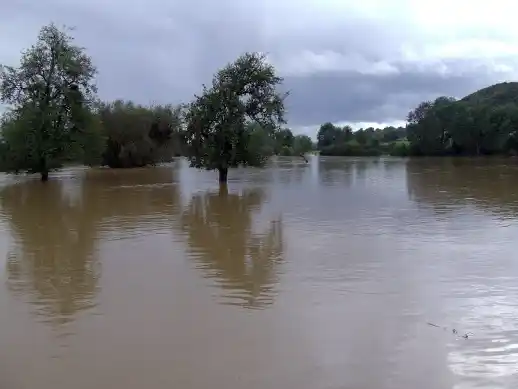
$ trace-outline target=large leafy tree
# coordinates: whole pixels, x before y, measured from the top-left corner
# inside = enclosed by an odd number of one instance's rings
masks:
[[[248,138],[249,136],[247,147],[247,157],[249,160],[249,165],[253,166],[262,165],[270,156],[275,155],[276,147],[276,139],[274,138],[274,134],[257,124],[248,124],[246,131],[249,133]],[[254,162],[253,159],[257,159]]]
[[[76,161],[95,163],[103,142],[91,110],[96,90],[93,79],[97,71],[90,58],[81,47],[74,45],[73,38],[64,30],[60,29],[53,23],[41,29],[36,43],[23,53],[18,67],[4,66],[0,67],[0,95],[1,101],[8,104],[10,109],[3,119],[2,132],[2,170],[16,173],[20,172],[39,173],[43,181],[47,180],[50,171],[61,167],[65,162]]]
[[[309,136],[305,135],[297,135],[294,137],[293,144],[293,153],[296,155],[301,155],[309,152],[313,150],[313,142],[311,138]]]
[[[423,102],[410,112],[407,118],[408,139],[412,153],[427,155],[492,155],[497,154],[518,153],[518,108],[515,97],[518,83],[501,83],[480,90],[458,101],[449,97],[440,97],[431,102]]]
[[[101,104],[98,110],[103,130],[107,140],[103,156],[102,164],[114,168],[123,168],[138,167],[156,163],[170,161],[172,157],[182,153],[181,128],[181,107],[167,106],[155,106],[149,107],[138,105],[128,101],[118,100],[114,102]]]
[[[338,144],[346,142],[350,140],[353,136],[352,128],[348,126],[344,126],[343,128],[336,126],[329,122],[328,122],[321,125],[318,131],[317,136],[317,145],[319,149],[323,149],[334,146]]]
[[[283,128],[275,133],[275,154],[288,155],[293,154],[293,150],[294,136],[293,132],[288,128]]]
[[[211,170],[218,169],[220,182],[226,182],[229,168],[245,165],[261,165],[265,160],[256,156],[256,147],[252,156],[249,148],[252,124],[257,124],[270,133],[275,132],[284,121],[284,95],[278,92],[277,88],[282,82],[282,78],[276,75],[275,68],[267,62],[264,55],[256,53],[245,53],[216,73],[210,87],[204,86],[202,95],[196,97],[187,109],[185,138],[189,147],[188,157],[191,166]]]
[[[415,109],[408,114],[407,119],[408,124],[407,128],[408,134],[408,138],[417,154],[432,155],[440,155],[446,153],[448,148],[451,143],[451,135],[456,109],[455,100],[451,98],[442,96],[432,101],[421,102]]]

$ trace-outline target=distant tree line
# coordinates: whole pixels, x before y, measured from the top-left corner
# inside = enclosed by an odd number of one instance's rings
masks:
[[[443,96],[431,101],[425,101],[421,103],[407,115],[407,123],[405,127],[386,127],[382,129],[367,128],[354,131],[348,126],[341,127],[328,123],[321,125],[317,137],[317,147],[321,155],[364,156],[369,155],[422,156],[461,155],[468,156],[491,155],[516,155],[518,151],[518,82],[498,84],[482,89],[460,100]]]
[[[184,154],[185,150],[182,137],[182,106],[155,106],[147,107],[119,100],[111,103],[100,103],[96,110],[105,141],[101,158],[101,165],[117,168],[139,167],[157,163],[170,161],[172,157]]]
[[[415,155],[467,155],[471,156],[503,154],[515,154],[518,150],[518,83],[501,83],[481,90],[458,101],[449,97],[440,97],[433,101],[425,101],[408,114],[407,137],[411,146],[411,153]]]
[[[83,48],[76,46],[68,31],[51,24],[41,29],[36,43],[22,53],[19,67],[0,66],[0,100],[9,107],[0,120],[0,171],[12,173],[38,173],[45,182],[50,172],[72,163],[119,168],[139,167],[169,161],[176,156],[186,156],[193,167],[219,171],[221,181],[226,182],[228,169],[240,165],[261,166],[270,155],[298,155],[313,150],[313,143],[308,136],[294,135],[290,129],[284,128],[284,100],[288,95],[277,92],[282,80],[261,53],[246,53],[216,72],[210,86],[203,86],[201,95],[196,95],[192,102],[178,106],[166,105],[145,106],[126,101],[102,102],[97,98],[94,80],[97,70]]]
[[[341,127],[328,123],[324,123],[319,129],[317,135],[317,148],[320,155],[335,156],[378,156],[384,154],[404,156],[409,154],[409,145],[406,139],[406,128],[402,127],[368,128],[364,129],[362,128],[355,131],[348,125]]]
[[[288,94],[278,92],[283,80],[262,53],[245,53],[216,72],[210,85],[202,85],[201,95],[195,95],[190,103],[175,106],[169,105],[142,106],[129,101],[102,102],[98,98],[94,80],[97,70],[83,48],[76,46],[68,33],[51,24],[41,29],[35,44],[22,53],[19,67],[0,66],[0,100],[9,107],[0,118],[0,171],[12,173],[39,173],[43,181],[47,181],[50,172],[72,163],[119,168],[139,167],[169,161],[176,156],[186,156],[192,167],[218,171],[220,182],[226,182],[229,168],[240,166],[262,166],[271,155],[298,156],[315,150],[324,155],[374,156],[384,154],[404,156],[411,155],[470,155],[515,153],[518,149],[518,134],[517,83],[498,84],[475,93],[459,101],[446,97],[422,103],[408,114],[406,127],[365,128],[354,131],[348,126],[341,127],[330,123],[323,124],[318,131],[316,145],[307,135],[295,135],[285,124],[284,102]]]
[[[255,125],[250,127],[252,136],[250,146],[251,149],[264,156],[270,156],[274,155],[283,156],[297,156],[314,151],[315,150],[315,146],[311,138],[306,135],[297,135],[293,134],[292,130],[288,128],[282,128],[272,133],[260,126]]]

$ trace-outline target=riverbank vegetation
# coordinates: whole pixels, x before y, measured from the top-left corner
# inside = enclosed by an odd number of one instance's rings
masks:
[[[411,146],[411,155],[467,155],[471,156],[488,155],[515,155],[518,151],[518,82],[497,84],[480,90],[459,100],[449,97],[440,97],[433,101],[427,101],[422,103],[408,114],[407,137]]]
[[[219,182],[227,182],[228,169],[241,165],[248,166],[262,166],[267,156],[260,152],[262,148],[250,148],[252,131],[257,127],[261,127],[267,135],[273,135],[284,122],[284,99],[287,95],[280,95],[276,88],[283,82],[282,78],[276,75],[274,66],[267,63],[264,55],[253,53],[245,53],[234,62],[224,67],[214,75],[211,87],[203,86],[203,93],[187,106],[185,118],[185,138],[188,148],[187,157],[192,167],[219,171]]]
[[[101,128],[101,132],[105,138],[105,145],[101,157],[101,165],[113,168],[122,168],[139,167],[157,163],[170,161],[172,157],[181,155],[185,153],[182,136],[182,107],[169,105],[148,107],[135,104],[129,101],[118,101],[108,103],[100,103],[96,110]]]
[[[42,28],[34,45],[22,53],[19,67],[0,66],[0,98],[9,108],[1,117],[0,171],[14,173],[26,172],[40,174],[43,181],[48,179],[49,172],[70,163],[117,168],[141,167],[169,161],[176,156],[186,156],[193,167],[219,171],[220,181],[226,181],[229,168],[240,166],[261,166],[272,155],[298,156],[315,151],[328,156],[427,155],[471,155],[516,154],[518,150],[518,83],[502,83],[481,90],[459,100],[449,97],[443,97],[421,103],[408,114],[406,127],[365,128],[354,131],[351,127],[325,123],[318,129],[316,145],[307,135],[295,135],[285,124],[284,102],[288,94],[279,93],[283,80],[263,54],[246,53],[216,72],[210,86],[202,86],[200,93],[188,104],[146,106],[127,101],[104,102],[99,100],[94,82],[97,71],[91,59],[81,47],[76,46],[68,32],[51,24]]]
[[[10,109],[2,117],[2,136],[0,146],[0,162],[3,171],[17,173],[21,171],[40,174],[43,181],[47,181],[49,172],[72,160],[93,163],[102,146],[102,138],[99,128],[99,123],[93,109],[93,103],[96,90],[93,80],[97,70],[91,60],[79,47],[73,45],[72,38],[52,25],[40,29],[37,43],[22,53],[19,68],[2,66],[0,76],[0,95],[2,102],[10,105]]]
[[[319,129],[317,135],[317,148],[321,155],[332,156],[378,156],[383,154],[398,155],[408,155],[409,145],[406,136],[406,129],[403,127],[387,127],[382,129],[368,128],[354,131],[350,126],[339,127],[330,123],[325,123]]]
[[[370,155],[423,156],[461,155],[466,156],[493,155],[516,155],[518,151],[518,83],[510,82],[497,84],[480,90],[459,100],[452,97],[443,96],[431,101],[422,102],[407,115],[407,123],[405,127],[388,127],[381,129],[368,128],[354,131],[348,126],[339,127],[327,122],[319,128],[317,146],[321,155],[362,156]]]
[[[294,136],[290,129],[280,128],[284,123],[284,99],[288,96],[277,91],[283,79],[276,75],[275,68],[267,62],[265,55],[247,52],[217,72],[210,87],[203,86],[201,95],[195,97],[191,103],[177,106],[166,105],[144,106],[128,101],[103,102],[98,99],[94,82],[97,71],[90,58],[81,47],[75,45],[69,33],[51,24],[42,28],[34,45],[22,53],[19,67],[5,66],[0,67],[0,101],[8,106],[8,111],[1,116],[0,170],[12,173],[28,172],[40,174],[43,181],[48,179],[49,172],[69,163],[83,163],[90,166],[100,165],[115,168],[130,168],[170,161],[174,156],[186,156],[193,167],[218,170],[222,181],[226,181],[228,169],[240,165],[261,166],[269,156],[276,154],[289,155],[300,154],[312,150],[313,144],[308,136]]]

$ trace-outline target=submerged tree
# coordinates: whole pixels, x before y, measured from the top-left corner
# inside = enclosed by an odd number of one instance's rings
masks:
[[[314,147],[313,142],[309,136],[305,135],[296,135],[293,140],[293,154],[297,155],[301,155],[312,151]]]
[[[255,166],[263,163],[265,158],[257,158],[257,155],[250,155],[249,146],[252,124],[257,124],[269,132],[275,132],[284,121],[284,99],[287,95],[280,95],[275,88],[282,83],[282,78],[277,76],[274,67],[267,63],[265,55],[254,53],[245,53],[234,62],[219,70],[214,77],[210,88],[204,86],[202,96],[196,96],[194,101],[189,105],[186,117],[186,140],[189,147],[188,154],[191,166],[211,170],[218,169],[220,182],[226,182],[229,168],[241,165]]]
[[[161,106],[147,107],[119,100],[108,104],[101,104],[99,111],[99,116],[104,133],[107,138],[102,164],[115,168],[123,168],[138,167],[168,161],[174,156],[182,154],[181,123],[181,107]]]
[[[39,173],[43,181],[47,180],[50,171],[59,168],[67,161],[79,161],[93,164],[103,143],[91,109],[96,90],[92,80],[97,71],[89,56],[85,54],[83,49],[73,44],[73,38],[53,24],[41,28],[37,42],[22,54],[19,67],[4,66],[0,67],[0,95],[1,101],[10,105],[10,109],[3,119],[1,152],[2,170],[16,173],[20,172]]]

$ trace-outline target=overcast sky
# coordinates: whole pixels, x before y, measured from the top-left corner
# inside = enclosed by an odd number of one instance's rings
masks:
[[[518,2],[501,0],[484,1],[408,0],[264,0],[258,1],[240,0],[0,0],[0,63],[16,64],[20,50],[33,43],[41,26],[52,21],[76,27],[74,34],[79,44],[87,48],[99,70],[97,82],[101,99],[125,98],[142,103],[186,102],[200,90],[201,84],[209,82],[214,71],[245,51],[265,51],[285,79],[285,85],[292,93],[287,103],[289,126],[313,135],[321,123],[328,121],[339,123],[394,123],[404,119],[406,113],[421,101],[441,95],[460,97],[492,83],[515,79],[518,60],[518,32],[515,21],[518,10]]]

